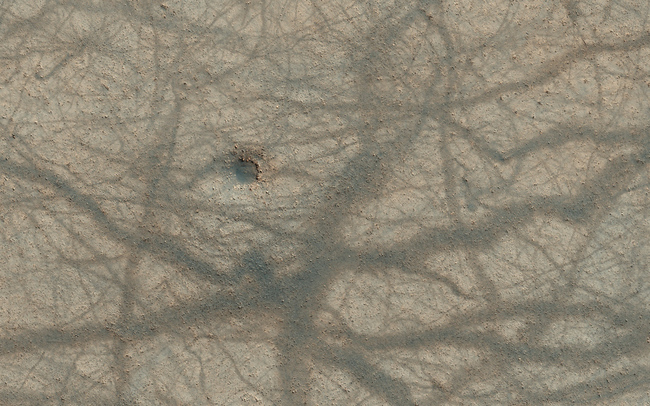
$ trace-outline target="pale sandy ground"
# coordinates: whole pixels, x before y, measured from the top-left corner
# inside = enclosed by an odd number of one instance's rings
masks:
[[[336,1],[0,1],[0,405],[411,405],[650,405],[650,233],[648,190],[650,150],[650,3],[643,1]]]

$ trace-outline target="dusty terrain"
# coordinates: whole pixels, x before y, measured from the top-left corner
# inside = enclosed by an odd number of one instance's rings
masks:
[[[17,0],[0,3],[0,401],[4,405],[408,405],[587,404],[646,405],[650,403],[650,231],[648,191],[650,150],[650,5],[643,1],[334,1],[72,1]]]

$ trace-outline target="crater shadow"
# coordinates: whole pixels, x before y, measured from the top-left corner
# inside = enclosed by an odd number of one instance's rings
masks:
[[[247,185],[253,183],[257,180],[258,172],[256,165],[252,162],[248,161],[238,160],[232,164],[230,168],[236,179],[238,183]]]

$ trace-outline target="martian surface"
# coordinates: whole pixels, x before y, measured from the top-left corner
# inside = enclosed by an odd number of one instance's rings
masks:
[[[308,1],[150,0],[9,0],[0,2],[0,401],[7,405],[648,405],[650,394],[650,3],[642,1],[558,0]]]

